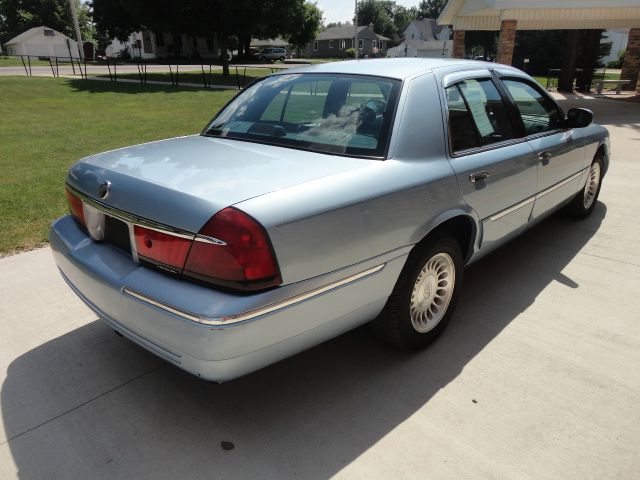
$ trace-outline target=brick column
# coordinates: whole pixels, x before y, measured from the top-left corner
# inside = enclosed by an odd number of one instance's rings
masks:
[[[627,79],[632,80],[632,84],[624,89],[635,90],[640,83],[638,79],[640,72],[640,28],[633,28],[630,29],[627,47],[622,68],[621,79]]]
[[[517,20],[502,20],[501,25],[497,57],[496,61],[503,64],[510,65],[512,64],[517,28]]]
[[[458,58],[463,59],[465,56],[465,30],[455,30],[454,33],[453,39],[452,58]]]

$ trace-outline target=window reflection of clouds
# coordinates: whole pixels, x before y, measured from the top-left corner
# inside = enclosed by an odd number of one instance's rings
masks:
[[[373,154],[380,154],[376,150],[384,148],[385,143],[380,135],[388,136],[388,130],[383,128],[383,117],[389,115],[393,108],[365,108],[367,101],[373,99],[386,105],[386,100],[396,101],[400,83],[366,76],[340,76],[305,74],[284,74],[273,76],[259,82],[238,96],[218,117],[209,127],[213,136],[235,139],[243,139],[321,151],[329,150],[345,152],[350,148]],[[363,122],[376,123],[365,131]],[[378,119],[369,117],[377,114]],[[395,88],[394,96],[390,97]]]
[[[268,78],[247,89],[223,111],[221,115],[211,124],[211,128],[217,128],[234,118],[242,118],[257,99],[258,94],[267,89],[277,89],[289,82],[297,80],[302,74],[288,74],[284,75],[279,75]]]
[[[319,124],[309,129],[306,134],[310,136],[325,136],[330,133],[332,142],[338,138],[345,138],[347,142],[351,136],[356,133],[358,118],[357,112],[359,108],[355,106],[350,106],[344,105],[337,114],[330,114],[326,119],[321,119]]]

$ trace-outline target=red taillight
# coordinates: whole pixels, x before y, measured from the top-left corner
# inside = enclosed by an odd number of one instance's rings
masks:
[[[70,212],[74,218],[86,228],[86,221],[84,216],[84,212],[83,208],[82,201],[74,195],[67,189],[65,191],[69,207]]]
[[[137,225],[133,227],[138,256],[143,260],[147,260],[157,264],[168,267],[173,271],[180,272],[185,263],[191,244],[191,239],[167,234]]]
[[[200,241],[196,238],[189,253],[184,270],[185,274],[197,277],[206,277],[220,283],[241,283],[246,288],[262,288],[279,284],[281,280],[278,265],[267,232],[256,220],[240,210],[230,207],[219,212],[206,223],[198,235],[221,241]]]

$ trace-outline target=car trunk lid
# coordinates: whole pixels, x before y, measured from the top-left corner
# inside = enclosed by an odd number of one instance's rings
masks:
[[[76,163],[69,172],[68,182],[73,188],[106,205],[155,222],[191,232],[197,232],[212,215],[223,208],[251,198],[323,177],[340,173],[370,165],[371,160],[338,156],[219,138],[200,136],[188,136],[138,145],[90,156]],[[102,199],[99,189],[109,181],[109,192]]]

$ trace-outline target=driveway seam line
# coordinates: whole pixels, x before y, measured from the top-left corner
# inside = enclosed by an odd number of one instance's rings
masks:
[[[631,262],[626,261],[607,257],[590,253],[584,252],[580,252],[580,253],[598,258],[612,261],[624,264],[633,266],[640,267],[640,264],[638,264]]]
[[[148,371],[141,374],[92,398],[80,404],[73,407],[72,408],[22,432],[15,435],[0,443],[0,446],[7,444],[16,439],[26,434],[58,419],[98,399],[134,382],[139,379],[152,373],[166,366],[166,365],[161,364]]]

